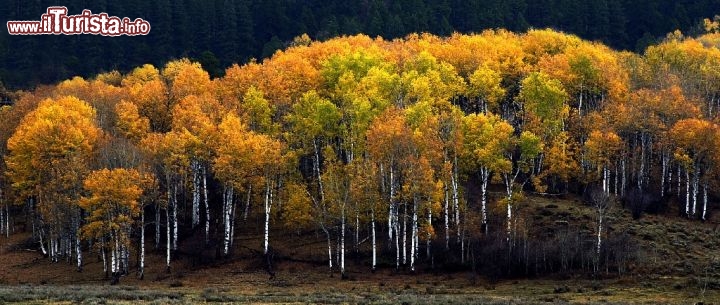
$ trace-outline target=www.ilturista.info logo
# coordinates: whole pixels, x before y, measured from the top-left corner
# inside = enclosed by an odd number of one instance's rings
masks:
[[[60,35],[90,34],[106,36],[115,36],[126,35],[130,36],[141,35],[147,35],[150,31],[151,27],[148,21],[138,18],[131,22],[128,17],[122,18],[114,16],[110,16],[106,13],[94,14],[89,10],[83,10],[81,14],[68,16],[66,7],[62,6],[48,7],[47,13],[41,15],[40,21],[8,21],[7,26],[9,35],[45,35],[49,34]]]

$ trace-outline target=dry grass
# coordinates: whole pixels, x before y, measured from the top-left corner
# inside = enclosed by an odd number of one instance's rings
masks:
[[[162,253],[149,253],[145,280],[139,280],[134,273],[122,278],[120,286],[110,286],[102,273],[102,266],[97,255],[87,254],[83,273],[76,273],[71,262],[51,263],[38,252],[29,251],[21,246],[28,235],[19,233],[8,239],[0,236],[0,303],[43,304],[185,304],[208,303],[269,304],[693,304],[698,301],[707,304],[720,304],[720,263],[712,257],[720,252],[720,237],[715,235],[717,223],[710,221],[703,223],[675,217],[648,215],[634,222],[626,211],[616,207],[610,216],[609,227],[610,234],[628,233],[643,252],[644,262],[632,266],[626,276],[596,281],[585,276],[558,278],[506,280],[492,283],[469,272],[437,274],[427,271],[412,274],[386,269],[371,274],[365,262],[348,260],[349,279],[341,281],[336,273],[332,278],[324,263],[324,240],[308,234],[301,236],[270,236],[279,254],[293,260],[279,259],[275,265],[276,277],[271,279],[262,267],[262,261],[255,256],[259,250],[258,233],[250,229],[239,233],[235,259],[194,268],[188,259],[174,260],[172,273],[165,273]],[[553,224],[558,221],[588,223],[593,221],[592,210],[573,200],[559,200],[551,198],[532,198],[524,209],[530,215],[540,215],[534,219],[535,224]]]

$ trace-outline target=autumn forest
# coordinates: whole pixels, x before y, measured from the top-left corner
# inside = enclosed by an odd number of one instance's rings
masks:
[[[145,64],[123,74],[112,71],[86,79],[77,77],[57,83],[8,94],[14,104],[0,108],[1,208],[2,234],[27,232],[46,259],[82,272],[85,260],[101,256],[104,272],[115,277],[133,273],[143,277],[147,253],[163,257],[168,271],[189,246],[210,249],[217,260],[229,258],[246,242],[261,250],[271,274],[275,240],[285,236],[313,235],[326,249],[317,258],[332,272],[345,276],[350,255],[364,270],[391,269],[411,272],[436,266],[450,266],[494,277],[541,275],[570,270],[580,274],[622,273],[643,262],[618,232],[605,228],[608,210],[624,211],[637,219],[661,210],[678,212],[664,215],[696,224],[714,218],[720,196],[720,35],[717,22],[706,20],[706,34],[687,38],[678,30],[640,54],[617,50],[554,30],[531,30],[520,34],[498,29],[444,37],[415,33],[401,39],[387,40],[360,35],[314,41],[304,34],[266,60],[234,64],[221,77],[211,78],[199,63],[187,59],[173,60],[161,67]],[[535,216],[527,207],[535,198],[578,198],[576,205],[592,208],[591,226],[573,233],[580,242],[560,242],[533,223]],[[256,225],[262,234],[250,241],[235,237],[242,229]]]

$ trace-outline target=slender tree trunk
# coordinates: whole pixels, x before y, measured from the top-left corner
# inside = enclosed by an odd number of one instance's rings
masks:
[[[359,214],[356,210],[355,212],[356,215],[355,220],[355,253],[359,253],[359,229],[360,231],[359,222]]]
[[[166,269],[169,273],[170,270],[171,254],[171,228],[170,215],[170,211],[169,213],[170,206],[169,206],[165,209],[166,213]]]
[[[231,241],[231,228],[232,230],[231,221],[231,209],[232,195],[233,191],[232,190],[233,186],[226,186],[224,191],[223,198],[223,206],[224,228],[224,247],[223,254],[227,256],[229,253]]]
[[[315,160],[314,164],[316,173],[318,179],[318,183],[319,191],[321,199],[320,201],[324,204],[325,200],[323,184],[320,169],[319,148],[317,144],[317,139],[314,139],[313,143],[314,149]]]
[[[608,180],[607,169],[605,165],[604,164],[602,169],[603,177],[602,183],[603,191],[603,192],[607,194],[608,186]]]
[[[328,259],[330,273],[331,271],[332,273],[333,265],[332,248],[331,235],[328,229],[326,229],[323,225],[323,231],[325,232],[327,239]]]
[[[660,197],[664,197],[665,187],[665,179],[667,171],[667,163],[668,163],[666,154],[663,150],[662,155],[662,167],[661,180]]]
[[[6,214],[5,221],[5,230],[6,238],[9,238],[10,230],[10,219],[9,206],[6,202],[5,205],[5,216]],[[2,223],[0,223],[0,226],[2,226]]]
[[[178,217],[177,213],[178,209],[177,196],[177,186],[173,186],[172,207],[172,222],[173,236],[172,249],[173,251],[177,251],[178,238]]]
[[[230,248],[232,249],[234,245],[234,242],[235,238],[234,238],[236,218],[236,210],[237,210],[234,198],[235,198],[234,193],[234,188],[232,188],[231,191],[229,198],[230,200],[229,206],[230,212],[230,220],[229,224],[230,228]]]
[[[210,217],[211,219],[208,199],[207,178],[207,166],[203,164],[202,169],[202,181],[203,199],[205,210],[205,244],[208,245],[210,240],[209,237],[210,231]]]
[[[43,240],[43,235],[44,235],[42,231],[38,233],[39,238],[39,242],[41,250],[41,251],[43,254],[44,255],[48,255],[48,251],[46,250],[44,241]]]
[[[83,260],[81,245],[80,219],[76,219],[74,222],[75,228],[74,226],[75,234],[75,248],[77,263],[77,271],[80,272],[82,271],[82,258]]]
[[[677,186],[676,193],[678,197],[680,196],[681,192],[681,179],[682,181],[681,174],[681,166],[678,162],[677,169]],[[687,214],[687,211],[686,212]]]
[[[105,240],[103,237],[101,240],[101,245],[100,250],[103,266],[103,271],[105,274],[106,279],[108,276],[108,267],[107,263],[106,254]]]
[[[703,201],[702,220],[705,221],[706,219],[706,215],[708,198],[707,191],[707,181],[704,181],[703,186]]]
[[[690,217],[690,181],[689,170],[686,168],[685,172],[686,176],[686,206],[685,211],[687,216]]]
[[[621,182],[621,187],[620,192],[621,196],[624,196],[624,194],[626,187],[626,163],[625,159],[622,159],[621,162],[621,169],[622,173]]]
[[[490,170],[486,167],[482,167],[481,170],[481,206],[482,220],[481,225],[482,223],[482,228],[487,235],[487,186],[490,174]]]
[[[597,273],[600,262],[601,246],[602,238],[603,222],[604,210],[600,209],[598,211],[599,218],[598,216],[598,227],[597,238],[596,259],[596,265],[595,269]]]
[[[161,229],[160,222],[160,215],[161,211],[159,202],[158,204],[157,202],[155,205],[155,249],[159,249],[160,247],[161,240],[161,236],[160,227]]]
[[[403,207],[402,228],[402,263],[404,267],[407,263],[407,204],[403,202]]]
[[[271,182],[266,182],[265,199],[264,205],[265,207],[265,213],[264,236],[264,254],[267,255],[269,248],[269,228],[270,216],[272,201],[271,186]]]
[[[693,217],[695,217],[696,212],[697,208],[697,196],[699,188],[699,181],[700,171],[699,164],[695,164],[695,167],[693,181],[692,202],[692,207],[691,212]]]
[[[141,279],[145,278],[144,277],[145,257],[145,215],[144,208],[141,208],[140,232],[140,252],[139,269],[139,273],[138,277]]]
[[[340,246],[340,268],[341,276],[345,278],[345,237],[346,225],[345,208],[345,204],[344,202],[341,211],[341,223]]]
[[[417,200],[418,199],[414,198],[413,203],[413,217],[411,227],[411,233],[412,233],[411,237],[412,241],[411,240],[410,259],[410,263],[411,271],[414,272],[415,270],[415,262],[417,242]]]
[[[243,215],[243,221],[247,221],[248,213],[249,215],[249,210],[251,202],[252,189],[252,185],[251,184],[248,188],[248,192],[245,209]]]
[[[374,272],[376,269],[377,260],[376,239],[375,220],[374,213],[374,209],[371,209],[371,229],[372,249],[372,271]]]
[[[394,228],[394,218],[396,218],[396,207],[394,202],[395,192],[394,173],[392,165],[390,167],[389,179],[390,181],[390,201],[389,208],[390,210],[388,216],[388,223],[389,245],[391,245],[393,240],[393,234],[397,235],[397,231],[393,232]]]
[[[400,247],[399,242],[400,238],[399,234],[395,234],[395,238],[396,258],[396,270],[399,270],[400,262]],[[397,210],[393,222],[395,232],[399,232],[400,227],[399,226],[399,222],[397,214]]]
[[[618,168],[618,164],[616,161],[614,164],[614,174],[615,172],[614,179],[614,191],[613,193],[616,197],[618,194],[618,179],[619,173]]]
[[[430,231],[429,229],[427,233],[426,250],[427,258],[430,259],[431,257],[431,242],[432,236]],[[432,225],[432,208],[428,208],[428,227],[430,228],[434,227]]]
[[[200,223],[200,210],[201,192],[200,169],[199,163],[195,160],[193,160],[191,166],[192,184],[192,206],[191,227],[194,228]]]
[[[115,233],[111,233],[111,239],[114,246],[111,252],[111,272],[113,275],[117,274],[118,270],[119,262],[118,263],[119,258],[117,252],[118,248],[118,244],[117,237]]]
[[[457,169],[457,156],[455,156],[454,159],[453,172],[451,176],[451,182],[453,198],[454,213],[455,219],[455,225],[457,229],[457,236],[460,240],[460,221],[459,202],[458,187],[457,174],[458,176]]]
[[[445,237],[445,250],[449,250],[449,238],[450,240],[449,234],[450,236],[449,227],[449,194],[448,189],[449,188],[445,187],[444,209],[444,215]]]

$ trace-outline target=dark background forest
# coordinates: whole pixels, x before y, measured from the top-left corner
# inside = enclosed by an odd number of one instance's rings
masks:
[[[692,34],[702,18],[708,18],[720,10],[720,1],[714,0],[591,0],[580,1],[570,0],[386,0],[330,0],[210,0],[161,0],[93,1],[83,0],[43,1],[5,0],[0,7],[0,18],[3,24],[9,20],[38,20],[48,6],[65,5],[71,15],[89,9],[96,13],[105,12],[112,16],[147,19],[152,25],[151,33],[144,37],[105,37],[89,35],[67,36],[10,36],[5,29],[0,35],[0,81],[10,89],[30,88],[38,84],[53,83],[76,75],[89,76],[105,71],[116,70],[123,72],[147,62],[159,66],[173,58],[189,57],[199,61],[212,76],[220,76],[231,63],[267,57],[298,35],[306,32],[313,39],[322,40],[342,34],[366,33],[372,36],[379,35],[387,39],[399,37],[415,32],[428,32],[444,36],[455,31],[466,33],[478,32],[488,28],[504,28],[514,31],[547,27],[578,35],[585,39],[598,40],[617,49],[639,51],[676,28]]]

